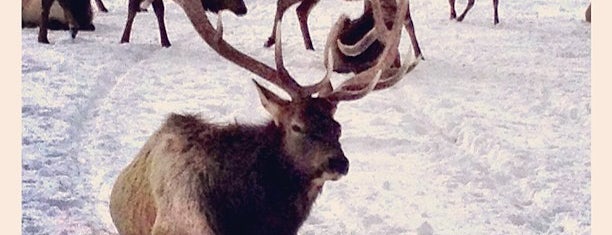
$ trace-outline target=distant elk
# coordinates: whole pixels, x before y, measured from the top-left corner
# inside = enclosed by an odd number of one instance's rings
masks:
[[[455,0],[449,0],[450,10],[450,19],[455,19],[460,22],[463,20],[467,13],[473,6],[475,2],[475,0],[468,0],[467,6],[466,7],[462,14],[458,17],[456,17],[455,4]],[[499,0],[493,0],[494,12],[494,24],[498,24],[499,23],[498,12],[498,6]]]
[[[96,30],[93,24],[93,15],[90,0],[22,0],[22,27],[35,27],[39,26],[38,42],[45,43],[49,43],[47,35],[49,29],[54,30],[71,30],[71,38],[75,38],[79,30],[88,31]],[[100,11],[106,12],[108,11],[101,0],[95,0]]]
[[[262,125],[231,124],[223,125],[209,123],[196,115],[171,114],[158,130],[151,136],[131,163],[122,171],[113,187],[110,199],[110,210],[112,219],[121,235],[176,234],[295,234],[308,216],[313,204],[326,181],[339,179],[349,172],[349,162],[340,145],[341,126],[333,117],[339,102],[360,99],[383,83],[400,80],[405,74],[414,69],[419,60],[405,64],[393,74],[383,77],[384,72],[396,58],[403,18],[407,8],[406,0],[401,0],[399,13],[390,31],[383,27],[385,48],[376,64],[342,83],[334,90],[330,81],[333,60],[326,60],[326,74],[320,82],[309,86],[300,86],[285,68],[282,54],[280,25],[276,31],[275,60],[276,70],[234,49],[222,37],[222,26],[219,20],[217,29],[213,28],[198,0],[175,0],[184,10],[199,34],[214,50],[227,59],[280,87],[289,94],[292,100],[285,100],[255,82],[261,103],[273,119]]]
[[[277,22],[280,22],[286,10],[293,5],[300,2],[300,4],[296,10],[304,43],[306,49],[310,50],[314,50],[311,37],[309,32],[308,19],[310,13],[312,9],[320,0],[277,0],[275,19],[272,33],[264,45],[266,47],[272,46],[275,42],[275,31],[277,27]],[[406,26],[408,31],[409,31],[415,52],[415,54],[420,55],[420,49],[416,41],[416,37],[414,34],[414,30],[409,7],[406,16]],[[366,24],[366,29],[371,29],[372,17],[371,8],[369,8],[369,1],[365,0],[365,6],[364,15],[366,19],[357,20]],[[394,15],[395,5],[395,0],[382,0],[383,10],[390,15],[386,15],[388,20]],[[367,28],[367,24],[370,24],[369,28]],[[391,4],[384,4],[389,3],[394,2]],[[386,6],[392,7],[391,9]]]
[[[128,43],[129,41],[133,22],[137,12],[144,11],[152,4],[157,19],[160,36],[161,45],[164,47],[170,47],[171,45],[167,35],[164,18],[164,14],[165,8],[162,0],[129,0],[128,7],[128,14],[126,23],[120,43]],[[218,14],[219,11],[227,9],[239,16],[241,16],[247,13],[247,9],[243,1],[244,0],[200,0],[205,10]]]

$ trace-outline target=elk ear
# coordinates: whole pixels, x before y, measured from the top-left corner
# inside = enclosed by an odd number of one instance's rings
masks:
[[[284,106],[288,105],[288,101],[284,100],[264,87],[254,80],[253,81],[256,86],[257,90],[259,94],[260,100],[265,109],[270,113],[276,125],[279,126],[280,120],[280,115],[281,111]]]

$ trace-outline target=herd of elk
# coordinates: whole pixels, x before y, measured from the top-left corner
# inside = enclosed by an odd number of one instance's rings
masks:
[[[49,43],[47,35],[49,29],[54,30],[70,30],[72,38],[75,38],[79,30],[88,31],[96,30],[93,24],[93,12],[91,8],[90,0],[22,0],[22,27],[35,27],[39,26],[38,42],[43,43]],[[103,4],[102,0],[94,0],[100,12],[108,12],[107,8]]]
[[[223,39],[221,18],[217,21],[218,27],[214,29],[198,0],[175,0],[183,9],[198,33],[212,48],[225,58],[281,88],[290,95],[291,100],[284,100],[255,81],[261,103],[273,119],[262,125],[231,124],[223,125],[209,123],[196,115],[171,114],[158,130],[150,137],[131,163],[121,172],[113,187],[110,200],[111,217],[120,234],[295,234],[306,219],[325,182],[331,180],[337,180],[348,173],[349,163],[339,143],[341,125],[333,118],[338,102],[359,99],[375,89],[381,89],[400,80],[417,65],[420,59],[405,62],[399,69],[391,66],[396,60],[404,16],[407,10],[407,0],[402,0],[390,30],[385,25],[378,0],[373,0],[374,16],[374,30],[381,33],[378,38],[385,45],[375,64],[342,83],[334,89],[330,81],[334,61],[328,55],[323,60],[327,71],[321,82],[308,86],[300,86],[284,67],[281,37],[280,20],[277,25],[275,51],[275,69],[238,51]],[[328,37],[328,43],[337,41],[339,27],[334,27]],[[324,53],[333,53],[327,45]]]
[[[47,34],[47,29],[70,29],[72,38],[76,37],[78,30],[94,30],[92,22],[93,17],[89,0],[22,0],[22,27],[33,27],[40,26],[38,41],[42,43],[48,43]],[[275,42],[275,33],[277,26],[287,9],[296,3],[301,2],[296,10],[306,50],[314,50],[308,27],[308,19],[311,9],[321,0],[277,0],[276,11],[272,33],[264,45],[266,47],[272,46]],[[171,44],[167,35],[164,19],[164,5],[162,0],[128,0],[128,15],[120,43],[125,43],[129,42],[133,22],[137,12],[146,11],[149,5],[153,5],[159,28],[161,45],[168,48]],[[243,0],[200,0],[206,11],[217,13],[221,10],[229,10],[239,16],[246,14],[247,10]],[[365,1],[364,13],[360,18],[349,22],[348,16],[345,20],[347,27],[356,29],[350,36],[368,31],[361,30],[362,26],[366,28],[371,28],[372,16],[368,1]],[[410,37],[415,55],[422,55],[417,41],[409,9],[407,10],[405,25]],[[461,21],[473,6],[475,0],[468,0],[467,8],[456,20]],[[455,0],[449,0],[451,20],[456,18],[455,5]],[[493,0],[494,6],[494,24],[499,23],[497,10],[498,0]],[[94,0],[101,12],[108,12],[101,0]],[[357,38],[344,36],[340,39],[345,43],[350,38]],[[371,50],[378,51],[376,44]],[[386,6],[383,0],[383,7]]]

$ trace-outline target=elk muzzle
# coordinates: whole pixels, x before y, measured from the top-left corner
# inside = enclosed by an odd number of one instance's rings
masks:
[[[328,166],[327,168],[328,172],[338,176],[335,180],[339,179],[339,176],[342,176],[347,174],[349,169],[349,161],[344,155],[341,151],[340,154],[338,154],[330,158],[328,162]]]

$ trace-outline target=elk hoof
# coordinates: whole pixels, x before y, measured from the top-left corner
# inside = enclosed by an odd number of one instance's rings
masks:
[[[70,31],[71,36],[73,39],[76,38],[78,31],[79,30],[75,28],[71,28]]]
[[[267,47],[268,48],[275,44],[275,39],[271,37],[270,37],[264,45],[264,47]]]
[[[39,43],[50,44],[50,43],[47,38],[39,38],[38,41]]]

